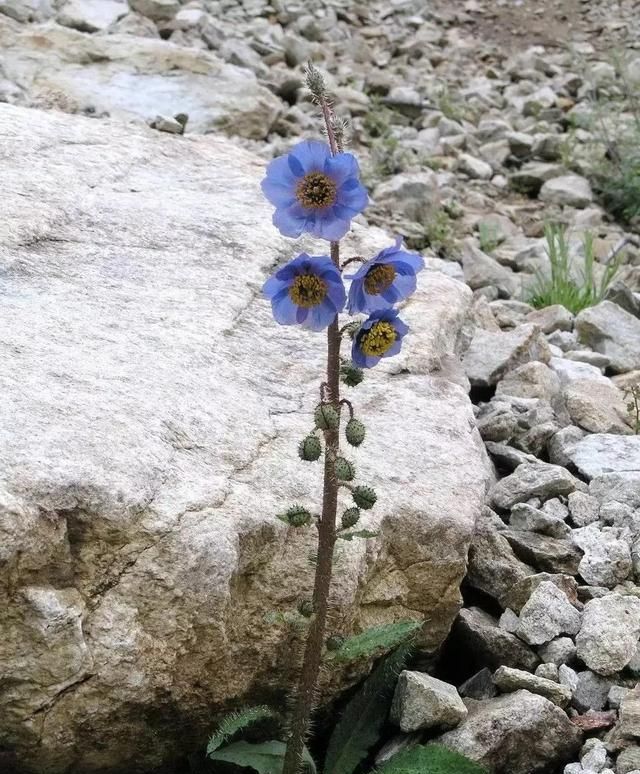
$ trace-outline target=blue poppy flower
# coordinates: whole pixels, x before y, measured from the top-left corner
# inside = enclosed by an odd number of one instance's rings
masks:
[[[299,324],[314,331],[319,331],[329,326],[344,307],[346,295],[340,272],[329,256],[312,256],[302,253],[279,270],[264,283],[263,292],[270,299],[275,320],[282,325],[290,325]]]
[[[297,238],[304,232],[331,241],[338,241],[349,231],[351,219],[364,210],[368,201],[367,193],[359,180],[359,167],[355,157],[348,153],[339,153],[333,156],[328,145],[318,141],[304,141],[294,146],[290,152],[273,160],[268,166],[266,176],[262,183],[262,189],[266,197],[276,208],[272,221],[283,235]]]
[[[419,255],[401,250],[402,237],[398,237],[394,245],[381,251],[373,258],[362,265],[355,274],[346,276],[352,281],[348,297],[348,309],[350,313],[370,313],[376,310],[388,308],[412,294],[416,288],[416,273],[424,268],[424,259]]]
[[[400,351],[402,340],[410,328],[398,317],[398,311],[394,309],[375,310],[362,325],[355,336],[352,348],[352,360],[355,365],[362,368],[370,368],[376,365],[381,359],[395,355]]]

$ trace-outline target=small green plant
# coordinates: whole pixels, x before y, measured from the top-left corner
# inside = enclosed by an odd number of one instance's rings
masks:
[[[466,119],[469,120],[473,117],[472,113],[462,99],[451,92],[446,84],[439,88],[434,97],[434,101],[437,108],[446,118],[459,122]]]
[[[414,232],[407,233],[407,244],[414,249],[421,249],[430,248],[439,255],[446,257],[452,253],[455,245],[455,240],[453,231],[452,218],[446,210],[443,208],[438,210],[423,224]]]
[[[628,398],[627,408],[630,416],[632,429],[636,435],[640,435],[640,383],[628,387],[625,391],[625,398]]]
[[[499,245],[500,241],[497,228],[493,225],[484,222],[479,224],[479,239],[480,249],[487,254],[491,254]]]
[[[594,270],[595,262],[593,236],[589,231],[584,235],[583,242],[584,257],[582,266],[579,272],[575,272],[570,256],[570,248],[565,227],[555,224],[548,224],[545,228],[546,248],[551,268],[550,276],[542,272],[538,272],[528,300],[534,307],[539,308],[560,304],[575,314],[585,308],[596,304],[603,300],[607,290],[614,279],[624,258],[621,252],[613,256],[605,266],[600,281],[596,279]]]
[[[429,745],[427,746],[418,746],[395,756],[386,764],[382,768],[378,769],[377,774],[487,774],[487,770],[456,752],[439,745]]]

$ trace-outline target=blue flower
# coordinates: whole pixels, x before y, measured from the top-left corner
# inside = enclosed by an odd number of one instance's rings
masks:
[[[276,208],[272,221],[283,235],[297,238],[304,232],[332,241],[340,240],[349,231],[351,219],[364,210],[368,201],[367,193],[359,180],[359,168],[356,158],[350,153],[340,153],[333,156],[328,145],[318,141],[304,141],[294,146],[290,152],[273,160],[268,166],[266,176],[262,183],[262,189],[266,197]]]
[[[424,259],[419,255],[403,251],[401,247],[402,238],[398,237],[394,245],[383,250],[373,258],[362,265],[354,275],[348,276],[352,281],[348,297],[348,309],[350,313],[370,313],[376,310],[388,308],[412,294],[416,288],[416,273],[424,267]]]
[[[314,331],[319,331],[329,326],[344,307],[346,295],[340,272],[328,256],[312,256],[302,253],[279,270],[264,283],[263,292],[271,301],[274,318],[279,323],[283,325],[299,324]]]
[[[352,360],[355,365],[362,368],[370,368],[376,365],[381,359],[395,355],[400,351],[402,340],[410,328],[398,317],[398,311],[394,309],[375,310],[358,330],[354,339],[352,349]]]

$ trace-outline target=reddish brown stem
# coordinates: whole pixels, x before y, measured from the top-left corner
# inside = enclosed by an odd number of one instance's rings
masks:
[[[333,557],[336,538],[336,525],[338,490],[338,483],[335,473],[335,461],[339,451],[339,427],[325,431],[325,456],[322,512],[318,528],[318,549],[313,596],[314,616],[310,624],[284,762],[283,774],[296,774],[300,771],[304,746],[315,702],[315,695],[323,652],[333,566]],[[327,331],[327,367],[326,400],[339,409],[340,336],[337,316]],[[331,254],[335,265],[339,262],[339,243],[331,243]]]

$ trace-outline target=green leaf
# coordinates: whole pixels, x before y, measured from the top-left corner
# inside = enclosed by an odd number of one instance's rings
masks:
[[[234,743],[209,755],[211,759],[234,764],[240,767],[251,768],[261,774],[282,774],[286,746],[284,742],[272,740],[264,743],[254,744],[243,741]],[[303,753],[303,761],[310,774],[316,774],[315,764],[306,746]]]
[[[342,661],[351,661],[363,657],[369,657],[381,651],[390,651],[416,633],[418,629],[422,627],[422,622],[408,620],[374,627],[352,637],[346,639],[339,649],[333,652],[332,658]]]
[[[265,706],[257,706],[228,714],[221,722],[218,728],[209,740],[207,748],[207,755],[211,756],[212,753],[220,747],[237,732],[260,720],[273,716],[272,710]]]
[[[338,535],[338,539],[350,541],[355,538],[373,538],[378,536],[379,532],[375,531],[371,531],[366,529],[360,529],[362,530],[344,532]]]
[[[430,745],[426,746],[418,746],[400,753],[395,756],[381,768],[376,770],[376,774],[488,774],[487,770],[476,763],[457,753],[439,745]]]
[[[382,660],[365,681],[360,689],[346,706],[340,720],[334,730],[329,742],[324,769],[325,774],[351,774],[368,754],[372,746],[378,741],[381,729],[387,718],[388,710],[396,684],[398,674],[404,665],[411,647],[406,643]]]

